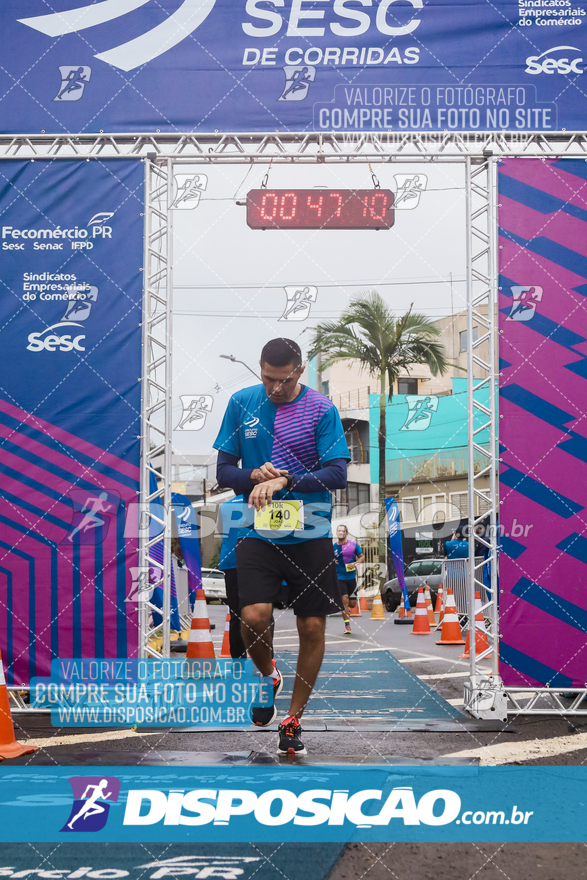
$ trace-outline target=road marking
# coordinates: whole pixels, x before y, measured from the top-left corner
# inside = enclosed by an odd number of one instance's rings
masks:
[[[422,680],[434,680],[438,679],[440,680],[448,678],[466,677],[466,676],[470,675],[470,672],[451,672],[453,673],[446,672],[448,673],[428,674],[421,674],[417,676]],[[489,673],[490,670],[479,670],[479,672],[485,672]]]
[[[538,758],[566,754],[587,748],[587,732],[541,740],[537,739],[512,744],[504,743],[455,752],[442,756],[448,758],[461,757],[459,758],[479,757],[481,765],[492,765],[505,764],[526,759],[530,760]]]
[[[164,730],[158,731],[137,731],[125,729],[126,730],[65,735],[46,737],[33,737],[22,741],[29,745],[33,745],[42,748],[58,745],[68,745],[87,742],[94,742],[118,740],[134,737],[144,737],[149,736],[164,735],[168,732]]]

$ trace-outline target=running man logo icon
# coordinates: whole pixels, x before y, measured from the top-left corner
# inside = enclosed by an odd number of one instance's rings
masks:
[[[302,101],[307,97],[310,84],[315,81],[316,73],[316,68],[307,64],[302,66],[285,66],[282,68],[285,74],[286,82],[278,101]]]
[[[99,289],[95,286],[88,286],[88,288],[81,291],[79,295],[84,297],[84,299],[75,299],[69,300],[64,314],[61,320],[76,321],[74,322],[84,321],[89,318],[93,304],[97,302]]]
[[[175,196],[171,208],[181,210],[194,210],[199,204],[202,192],[207,189],[208,177],[203,174],[174,174]]]
[[[426,430],[430,426],[432,415],[437,411],[439,401],[437,396],[410,395],[406,395],[406,401],[408,405],[408,414],[404,423],[400,430],[405,431],[409,430],[418,431]]]
[[[313,286],[292,285],[284,287],[286,295],[286,303],[283,314],[278,321],[303,321],[309,317],[312,304],[317,301],[318,288]]]
[[[414,209],[418,206],[421,194],[426,190],[427,184],[427,176],[423,174],[396,174],[394,178],[396,185],[396,192],[394,202],[394,208],[400,210],[410,210]]]
[[[183,430],[198,431],[203,428],[208,415],[213,410],[214,398],[210,395],[181,395],[180,399],[182,406],[182,414],[179,422],[175,430]]]
[[[84,93],[85,87],[90,81],[92,71],[89,66],[76,66],[66,65],[58,67],[61,78],[61,84],[57,93],[52,101],[68,102],[80,100]]]
[[[105,828],[111,804],[107,801],[117,803],[122,782],[116,777],[86,777],[73,777],[69,779],[73,794],[74,800],[70,815],[61,832],[95,832]]]
[[[513,300],[509,314],[506,318],[507,321],[515,321],[526,322],[531,320],[534,316],[536,312],[537,304],[542,301],[543,295],[543,288],[538,286],[511,286]]]
[[[74,511],[70,530],[59,544],[69,546],[74,545],[95,545],[103,542],[107,536],[110,523],[110,517],[116,517],[120,503],[120,496],[117,492],[98,489],[91,491],[80,489],[70,489],[68,494],[72,502]]]

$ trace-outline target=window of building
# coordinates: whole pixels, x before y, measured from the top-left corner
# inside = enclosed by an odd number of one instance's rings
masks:
[[[369,463],[369,449],[361,439],[358,428],[356,427],[345,431],[345,439],[346,439],[351,457],[351,463],[354,464]]]
[[[431,523],[447,518],[446,503],[446,498],[445,494],[435,494],[433,495],[426,495],[422,496],[422,511],[421,522]]]
[[[452,519],[466,518],[468,514],[468,493],[466,492],[456,492],[450,493],[449,498],[451,508],[449,512],[450,514],[449,518]]]
[[[322,394],[326,396],[329,396],[329,380],[323,380],[322,383]]]
[[[418,496],[406,497],[397,502],[398,504],[400,512],[401,522],[405,523],[410,522],[417,522],[420,508],[419,506],[420,500]]]
[[[418,394],[418,379],[414,378],[400,377],[398,380],[398,394],[405,394],[414,395]]]
[[[337,490],[331,493],[331,499],[333,507],[333,518],[346,516],[357,512],[359,505],[363,506],[362,512],[367,512],[370,505],[370,485],[366,484],[351,482],[347,482],[347,489]]]
[[[459,336],[460,340],[460,351],[464,353],[467,349],[468,345],[467,330],[465,330],[460,332]],[[478,328],[476,325],[473,329],[473,341],[476,341],[478,338]]]

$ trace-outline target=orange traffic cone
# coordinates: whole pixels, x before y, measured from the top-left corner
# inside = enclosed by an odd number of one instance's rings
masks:
[[[489,648],[488,638],[483,614],[481,610],[481,602],[480,591],[475,591],[475,634],[476,656]],[[470,625],[467,634],[465,650],[459,658],[470,658]],[[493,655],[486,655],[489,657]]]
[[[434,608],[435,613],[441,614],[442,610],[443,598],[443,587],[441,584],[438,589],[437,595],[437,599],[435,609]]]
[[[214,659],[215,656],[206,604],[205,593],[203,589],[198,589],[196,593],[196,600],[191,625],[186,653],[186,659]]]
[[[227,613],[223,638],[220,655],[219,654],[220,658],[231,658],[230,645],[230,641],[229,632],[231,615],[229,610]]]
[[[405,609],[404,603],[403,596],[398,607],[398,619],[407,618],[411,618],[412,616],[411,608]]]
[[[428,617],[428,621],[431,626],[434,627],[436,623],[430,592],[428,585],[426,585],[424,593]]]
[[[368,612],[368,606],[366,594],[366,590],[362,587],[359,591],[359,608],[361,612],[365,611]]]
[[[2,660],[0,654],[0,760],[6,758],[16,758],[21,756],[38,750],[38,747],[23,745],[15,740],[14,729],[12,720],[8,693],[4,675]]]
[[[357,617],[362,616],[361,611],[360,605],[360,601],[355,603],[354,607],[350,607],[350,617]]]
[[[418,595],[413,627],[412,634],[421,635],[427,635],[431,633],[424,593],[424,590],[421,586],[418,591]]]
[[[446,597],[444,614],[442,622],[441,639],[435,643],[447,645],[456,644],[466,644],[463,640],[459,623],[456,605],[452,588],[448,587]]]

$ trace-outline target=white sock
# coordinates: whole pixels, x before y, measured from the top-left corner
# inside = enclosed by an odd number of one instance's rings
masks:
[[[273,680],[277,680],[279,675],[276,668],[274,668],[273,671],[270,676]]]

